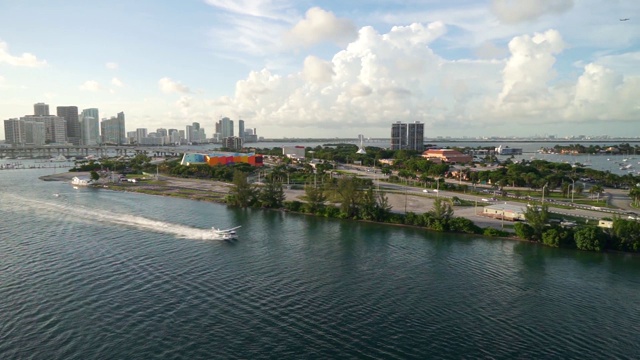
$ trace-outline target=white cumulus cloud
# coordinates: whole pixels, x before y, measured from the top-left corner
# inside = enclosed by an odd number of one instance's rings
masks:
[[[34,55],[30,53],[24,53],[19,56],[15,56],[9,53],[8,43],[0,41],[0,63],[5,63],[13,66],[26,67],[42,67],[47,65],[47,62],[44,60],[40,60]]]
[[[484,129],[484,133],[511,132],[515,127],[551,124],[557,125],[564,122],[627,121],[638,118],[637,95],[640,91],[640,77],[630,73],[624,73],[595,62],[585,65],[580,73],[573,76],[563,75],[559,81],[557,59],[568,46],[558,30],[551,29],[543,32],[516,36],[509,41],[505,56],[489,59],[449,59],[437,53],[430,45],[448,32],[443,23],[435,22],[430,24],[415,24],[392,28],[388,33],[380,33],[370,26],[360,29],[358,38],[328,59],[308,55],[298,70],[283,75],[267,69],[250,72],[245,79],[237,82],[234,95],[211,100],[206,105],[215,108],[216,114],[242,118],[259,127],[273,127],[284,126],[291,131],[312,128],[315,134],[345,131],[357,128],[377,129],[378,133],[386,133],[390,123],[400,120],[405,122],[420,121],[426,124],[426,131],[441,133],[468,133]],[[633,52],[629,54],[619,57],[633,59]],[[510,127],[495,127],[507,121]]]
[[[350,20],[337,18],[332,12],[323,10],[317,6],[308,10],[305,15],[304,19],[300,20],[287,34],[287,39],[294,44],[300,44],[308,46],[323,42],[332,42],[341,45],[353,40],[357,35],[357,29]]]
[[[190,89],[186,86],[167,77],[163,77],[158,81],[158,85],[160,90],[165,93],[190,93]]]
[[[304,60],[303,75],[304,79],[310,82],[319,83],[326,83],[331,82],[331,78],[335,74],[332,68],[332,62],[326,61],[314,56],[309,56]]]
[[[117,87],[121,87],[124,86],[124,83],[119,79],[115,77],[111,79],[111,84]]]
[[[89,81],[86,81],[81,85],[79,87],[80,90],[85,91],[96,92],[102,90],[102,86],[97,81],[91,80],[87,80]]]

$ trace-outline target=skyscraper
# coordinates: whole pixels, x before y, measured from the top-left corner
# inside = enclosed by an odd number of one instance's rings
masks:
[[[419,151],[424,151],[424,125],[418,121],[409,124],[398,122],[392,124],[391,135],[391,150],[399,150],[403,149]]]
[[[125,119],[124,112],[117,113],[117,117],[113,117],[109,119],[103,119],[100,125],[101,125],[102,143],[121,145],[126,144]]]
[[[83,109],[79,121],[80,121],[81,133],[81,145],[97,145],[100,141],[99,110],[96,108]]]
[[[242,139],[244,142],[245,136],[245,131],[244,120],[240,119],[238,121],[239,128],[238,133],[238,137]]]
[[[399,122],[392,124],[391,135],[391,150],[399,150],[407,148],[407,124]]]
[[[424,124],[420,123],[418,120],[413,123],[408,123],[408,149],[413,150],[420,151],[424,151]]]
[[[228,118],[229,117],[225,117],[220,120],[220,132],[221,138],[229,137],[234,136],[234,126],[233,121]]]
[[[25,143],[25,136],[24,121],[17,119],[9,119],[4,121],[4,127],[5,139],[7,144],[12,144],[16,145]]]
[[[80,145],[81,133],[78,110],[77,106],[59,106],[56,108],[57,112],[57,116],[66,119],[66,131],[67,141],[71,142],[74,145]]]
[[[49,110],[49,105],[44,103],[37,103],[35,104],[34,105],[34,115],[39,116],[46,116],[50,115]]]

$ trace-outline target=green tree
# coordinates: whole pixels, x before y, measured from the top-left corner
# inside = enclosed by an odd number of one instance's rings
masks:
[[[360,207],[360,216],[362,219],[374,221],[384,221],[388,216],[391,208],[388,202],[387,196],[383,193],[374,191],[372,187],[363,192]]]
[[[338,198],[338,202],[340,202],[340,209],[343,216],[347,218],[355,218],[358,213],[358,207],[360,203],[361,193],[360,195],[358,180],[354,177],[343,177],[338,179],[337,186],[335,191]]]
[[[311,184],[307,184],[304,189],[305,190],[305,194],[302,199],[306,201],[305,210],[310,213],[315,213],[321,210],[324,206],[325,202],[327,198],[325,194],[324,189],[315,186]]]
[[[437,220],[443,221],[445,223],[449,221],[453,217],[454,213],[453,207],[450,201],[446,200],[442,198],[436,198],[433,207],[431,211],[432,216]]]
[[[518,222],[514,224],[514,229],[517,236],[522,239],[529,240],[533,240],[535,233],[534,229],[529,225],[525,223],[519,222]]]
[[[525,218],[528,224],[533,230],[533,240],[539,241],[542,240],[542,235],[549,218],[547,205],[537,206],[528,206],[525,212]]]
[[[91,180],[94,181],[94,182],[99,180],[100,178],[99,174],[94,170],[93,169],[90,173]]]
[[[228,202],[232,205],[238,206],[243,208],[250,206],[255,202],[256,196],[256,190],[254,186],[248,183],[247,179],[247,175],[243,172],[236,170],[233,176],[233,185],[230,190],[230,193]]]
[[[605,236],[601,229],[597,227],[593,226],[587,226],[579,229],[575,231],[574,235],[574,239],[576,244],[576,248],[580,250],[595,251],[603,251],[605,243]]]
[[[636,221],[626,220],[618,218],[614,218],[613,225],[613,233],[615,246],[615,250],[640,252],[640,222]]]
[[[589,193],[592,194],[596,194],[597,196],[597,201],[599,201],[600,196],[604,191],[604,187],[603,189],[602,185],[596,184],[597,185],[593,185],[589,190]]]
[[[281,208],[286,197],[281,183],[275,177],[268,180],[264,186],[260,190],[258,196],[261,206],[267,208]]]

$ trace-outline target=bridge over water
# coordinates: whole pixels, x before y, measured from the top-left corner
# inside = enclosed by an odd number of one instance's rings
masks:
[[[52,158],[61,155],[68,157],[85,157],[92,155],[97,157],[110,156],[121,156],[136,155],[142,153],[149,155],[164,156],[177,155],[185,151],[174,147],[131,146],[117,146],[113,145],[93,146],[53,145],[48,145],[44,146],[28,146],[6,147],[0,147],[0,157],[7,158]]]

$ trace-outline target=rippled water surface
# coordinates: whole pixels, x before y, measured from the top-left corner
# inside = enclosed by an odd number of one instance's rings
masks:
[[[640,358],[640,257],[617,254],[596,254],[545,248],[526,243],[430,233],[419,230],[308,217],[277,212],[232,209],[216,204],[104,190],[72,189],[69,184],[36,180],[51,170],[0,171],[0,359],[267,358],[575,358]],[[239,242],[229,243],[212,239],[209,226],[227,227],[241,225]]]

